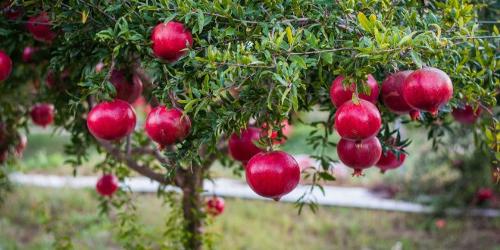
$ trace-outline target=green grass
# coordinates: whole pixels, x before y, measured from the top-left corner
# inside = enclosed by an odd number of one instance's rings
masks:
[[[226,211],[220,216],[215,218],[213,224],[206,229],[216,234],[216,249],[357,249],[388,249],[400,245],[405,249],[500,249],[500,239],[498,235],[500,228],[500,220],[473,218],[447,218],[447,227],[437,230],[431,217],[419,215],[344,208],[322,207],[316,214],[306,211],[301,215],[297,215],[297,210],[292,204],[267,201],[251,201],[235,199],[226,199]],[[63,239],[70,239],[76,249],[121,249],[113,223],[114,217],[100,216],[97,211],[98,200],[94,190],[48,189],[17,187],[0,206],[0,249],[52,249],[56,238]],[[162,206],[160,201],[153,195],[141,195],[136,197],[141,228],[145,232],[141,239],[148,243],[160,242],[164,240],[161,234],[168,209]]]

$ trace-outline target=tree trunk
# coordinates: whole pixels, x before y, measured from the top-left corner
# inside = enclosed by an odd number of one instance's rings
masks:
[[[200,166],[193,166],[192,171],[188,170],[184,174],[182,186],[183,195],[182,200],[183,212],[185,231],[187,235],[183,242],[185,249],[192,250],[198,250],[202,249],[202,232],[203,220],[201,211],[203,203],[201,195],[203,180],[203,168]]]

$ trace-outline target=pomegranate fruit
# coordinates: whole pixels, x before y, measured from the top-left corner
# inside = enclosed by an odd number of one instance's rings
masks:
[[[56,33],[51,30],[51,22],[47,13],[48,12],[41,12],[40,14],[36,16],[30,17],[27,24],[27,28],[34,38],[39,41],[44,42],[50,43],[51,42],[55,39],[56,35]]]
[[[142,82],[138,76],[134,75],[131,76],[131,82],[129,76],[128,78],[124,70],[113,70],[110,77],[110,81],[115,87],[117,93],[116,98],[132,103],[136,101],[140,97],[142,93],[143,86]]]
[[[0,50],[0,82],[6,80],[9,76],[12,70],[12,61],[11,59],[4,51]]]
[[[34,55],[38,49],[34,47],[28,46],[24,48],[22,55],[22,61],[26,63],[28,63],[32,61]]]
[[[229,152],[233,159],[243,162],[245,164],[255,155],[264,151],[255,144],[260,139],[261,135],[261,130],[257,128],[253,127],[249,127],[244,130],[240,131],[239,135],[235,133],[230,136],[228,144]]]
[[[450,78],[446,73],[436,68],[430,67],[416,70],[405,78],[402,89],[403,96],[409,106],[418,110],[428,111],[434,116],[436,116],[440,107],[448,102],[452,98],[453,92],[453,86]]]
[[[96,189],[98,193],[102,196],[111,196],[118,190],[119,184],[117,177],[111,174],[106,174],[101,177],[96,184]]]
[[[148,115],[145,122],[145,129],[147,134],[151,139],[159,144],[161,148],[175,143],[181,141],[189,135],[191,127],[191,122],[188,116],[183,114],[183,110],[176,108],[169,109],[164,106],[158,106],[153,109]]]
[[[282,151],[273,151],[269,152],[262,152],[252,157],[246,166],[245,175],[246,173],[246,180],[251,189],[258,194],[264,197],[271,198],[277,201],[283,196],[292,191],[297,185],[300,179],[300,169],[298,164],[292,156]]]
[[[136,124],[136,115],[131,105],[124,101],[120,100],[115,100],[110,102],[103,102],[95,106],[89,113],[87,119],[87,126],[90,132],[94,137],[105,140],[115,140],[120,139],[132,133]]]
[[[347,166],[354,169],[353,176],[361,176],[363,170],[372,166],[376,164],[379,160],[381,156],[382,152],[382,148],[380,143],[377,137],[372,137],[362,141],[352,141],[342,138],[339,142],[337,146],[337,153],[341,162]]]
[[[18,19],[22,16],[23,12],[23,9],[19,6],[12,5],[12,1],[5,1],[1,3],[0,4],[0,12],[3,12],[6,18],[10,20],[14,20]]]
[[[359,103],[354,103],[352,100],[345,103],[336,111],[334,119],[335,123],[334,125],[338,133],[342,138],[352,140],[362,140],[376,135],[381,127],[381,117],[379,111],[375,105],[363,99],[359,99]]]
[[[53,122],[54,118],[54,107],[52,104],[42,103],[38,103],[31,108],[30,115],[32,120],[34,124],[44,127],[45,127]]]
[[[206,201],[206,209],[207,213],[213,216],[217,216],[223,213],[225,206],[225,204],[224,199],[215,196],[210,198]]]
[[[334,106],[339,107],[346,102],[352,99],[353,94],[356,88],[355,83],[352,83],[348,88],[344,87],[343,82],[345,78],[344,76],[337,76],[333,81],[330,88],[330,97],[332,102]],[[370,90],[370,94],[368,95],[360,93],[358,96],[363,99],[375,104],[377,100],[379,93],[379,88],[377,82],[373,76],[370,73],[367,77],[367,84]]]
[[[479,108],[475,111],[472,106],[466,105],[462,107],[460,107],[454,108],[452,111],[452,115],[457,122],[464,124],[473,124],[477,120],[481,113],[481,109]]]
[[[190,31],[185,28],[184,24],[177,22],[171,21],[167,23],[161,23],[155,26],[152,32],[151,41],[152,39],[152,46],[153,52],[156,57],[160,58],[169,62],[174,62],[187,53],[187,48],[192,46],[193,42],[192,36]]]
[[[376,165],[381,171],[381,173],[385,173],[387,170],[394,169],[399,167],[404,163],[406,156],[404,153],[401,153],[398,158],[396,154],[393,151],[389,150],[387,151],[382,153],[379,160],[376,164]]]
[[[493,190],[491,188],[487,188],[483,187],[484,188],[479,188],[476,195],[479,202],[483,202],[492,199],[494,195]]]
[[[406,77],[410,75],[414,71],[408,70],[406,71],[400,71],[393,74],[385,78],[382,84],[381,91],[382,100],[387,108],[392,112],[399,115],[409,113],[413,121],[414,120],[418,119],[419,113],[418,111],[409,106],[403,96],[402,89],[403,84]]]

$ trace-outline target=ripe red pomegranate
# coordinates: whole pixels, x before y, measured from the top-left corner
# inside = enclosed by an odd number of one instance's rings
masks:
[[[34,47],[28,46],[24,48],[22,55],[22,61],[26,63],[28,63],[32,61],[34,55],[38,49]]]
[[[117,93],[116,98],[132,103],[136,101],[140,97],[142,93],[143,86],[142,82],[138,76],[134,75],[131,76],[131,82],[129,77],[127,77],[126,71],[120,70],[113,70],[111,74],[110,81],[115,87]]]
[[[394,169],[399,167],[404,163],[406,156],[405,154],[401,153],[398,158],[396,154],[395,154],[390,150],[387,151],[382,153],[380,158],[376,165],[381,171],[381,173],[385,173],[387,170]]]
[[[6,80],[9,76],[12,70],[12,61],[11,59],[4,51],[0,50],[0,82]]]
[[[452,114],[452,115],[457,122],[464,124],[473,124],[477,120],[481,113],[481,107],[476,110],[474,110],[472,106],[466,105],[463,107],[458,107],[453,109]]]
[[[292,191],[297,185],[300,179],[300,169],[298,164],[292,156],[282,151],[273,151],[269,152],[262,152],[252,157],[246,166],[246,180],[251,189],[258,194],[264,197],[271,198],[277,201],[283,196]]]
[[[410,74],[404,81],[402,89],[403,96],[410,107],[419,110],[428,111],[434,116],[436,116],[440,107],[448,102],[452,98],[453,92],[453,87],[450,77],[444,72],[435,68],[430,67],[417,70]]]
[[[239,135],[235,133],[230,136],[228,144],[229,152],[233,159],[243,162],[245,164],[255,155],[263,151],[261,148],[257,147],[255,143],[260,139],[261,134],[261,130],[257,128],[253,127],[249,127],[246,129],[241,131]]]
[[[94,137],[105,140],[115,140],[120,139],[132,133],[136,124],[136,115],[131,105],[124,101],[120,100],[115,100],[110,102],[103,102],[95,106],[89,113],[87,119],[87,126],[90,132]]]
[[[191,123],[190,119],[187,115],[183,115],[183,110],[176,108],[169,109],[164,106],[158,106],[153,109],[148,115],[146,119],[145,125],[145,129],[147,134],[151,139],[159,144],[161,148],[175,143],[181,141],[189,135],[191,127]]]
[[[409,106],[405,99],[403,97],[402,88],[404,80],[414,71],[408,70],[406,71],[400,71],[393,74],[385,78],[382,84],[381,93],[382,99],[385,105],[390,111],[399,115],[409,113],[413,120],[418,119],[419,114],[418,111]]]
[[[117,177],[111,174],[106,174],[101,177],[96,184],[96,189],[98,193],[102,196],[111,196],[118,190],[119,184]]]
[[[44,127],[45,127],[53,122],[54,118],[54,106],[51,104],[44,103],[40,103],[35,105],[31,108],[30,115],[34,124]]]
[[[476,195],[479,202],[483,202],[492,199],[494,195],[493,190],[490,188],[482,187],[484,188],[479,188]]]
[[[223,213],[225,206],[225,204],[224,199],[215,196],[213,197],[212,197],[206,201],[206,209],[207,213],[213,216],[217,216]]]
[[[356,87],[355,83],[352,83],[349,88],[345,88],[343,84],[344,76],[339,76],[334,79],[330,88],[330,97],[332,102],[334,106],[339,107],[344,103],[352,99],[352,96],[354,92]],[[370,95],[368,95],[361,93],[359,95],[360,98],[368,101],[374,104],[376,104],[379,93],[379,88],[377,82],[370,73],[367,77],[368,79],[366,83],[370,89]]]
[[[15,152],[18,157],[20,157],[22,156],[25,149],[27,145],[27,137],[23,134],[18,134],[18,142],[16,146],[15,147]]]
[[[359,99],[359,103],[354,103],[352,100],[345,103],[337,110],[334,118],[335,122],[334,126],[341,137],[345,139],[354,140],[362,140],[376,135],[381,127],[381,117],[377,107],[373,104],[363,99]]]
[[[169,62],[174,62],[187,53],[186,48],[191,47],[193,43],[193,41],[191,33],[183,24],[178,22],[171,21],[167,23],[161,23],[156,26],[153,30],[151,38],[152,42],[152,48],[155,56]]]
[[[47,12],[41,12],[39,15],[35,16],[29,18],[27,25],[27,27],[29,31],[33,36],[36,40],[49,43],[53,41],[56,37],[56,33],[51,30],[51,22]]]
[[[379,160],[381,156],[382,152],[382,148],[380,143],[377,137],[372,137],[362,141],[353,141],[347,140],[342,138],[339,142],[337,146],[337,153],[341,162],[347,166],[354,169],[353,176],[361,176],[363,170],[372,166],[376,164]]]

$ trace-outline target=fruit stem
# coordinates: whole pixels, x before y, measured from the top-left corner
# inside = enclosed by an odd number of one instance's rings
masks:
[[[412,121],[415,121],[420,119],[420,112],[417,110],[411,110],[409,113]]]
[[[364,170],[360,169],[354,169],[354,171],[352,175],[354,178],[354,176],[358,177],[363,176],[365,175],[361,172]]]

